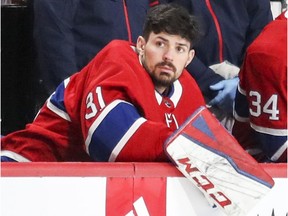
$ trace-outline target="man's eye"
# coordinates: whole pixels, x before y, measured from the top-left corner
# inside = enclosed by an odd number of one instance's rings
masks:
[[[177,47],[177,51],[180,53],[186,52],[184,51],[186,50],[182,47]]]
[[[163,47],[164,45],[164,43],[160,41],[156,42],[156,45],[159,47]]]

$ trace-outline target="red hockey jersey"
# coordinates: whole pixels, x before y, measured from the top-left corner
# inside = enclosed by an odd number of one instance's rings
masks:
[[[163,150],[163,145],[168,136],[184,122],[196,109],[205,104],[201,93],[196,83],[185,70],[178,80],[174,82],[170,92],[168,96],[162,96],[155,91],[153,83],[149,75],[140,64],[137,54],[127,41],[114,40],[103,49],[88,65],[79,72],[64,80],[50,97],[42,108],[32,124],[28,124],[24,130],[15,132],[6,136],[2,140],[2,154],[18,161],[139,161],[168,161]]]
[[[235,128],[232,132],[245,147],[250,145],[244,137],[248,137],[254,146],[258,145],[268,158],[274,161],[287,161],[287,20],[282,14],[279,18],[267,25],[262,32],[251,45],[248,49],[244,63],[239,74],[240,78],[235,104],[235,117],[238,122],[235,123]],[[247,130],[243,129],[241,122],[249,122],[255,133],[250,132],[255,137],[247,136]]]

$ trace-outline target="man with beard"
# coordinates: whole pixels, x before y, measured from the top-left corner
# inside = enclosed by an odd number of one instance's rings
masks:
[[[194,19],[184,8],[163,4],[154,7],[148,12],[144,26],[143,36],[139,36],[135,47],[127,41],[114,40],[98,53],[94,59],[79,72],[64,80],[46,102],[33,122],[27,125],[26,129],[9,134],[1,139],[1,161],[107,161],[168,161],[163,149],[164,142],[193,112],[205,103],[199,88],[196,83],[184,68],[191,62],[195,53],[192,48],[196,39],[198,27]]]

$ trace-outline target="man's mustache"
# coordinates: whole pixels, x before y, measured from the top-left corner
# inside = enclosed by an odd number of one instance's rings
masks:
[[[170,62],[162,62],[157,64],[156,63],[156,67],[160,67],[169,66],[167,67],[172,68],[173,72],[176,72],[176,67]]]

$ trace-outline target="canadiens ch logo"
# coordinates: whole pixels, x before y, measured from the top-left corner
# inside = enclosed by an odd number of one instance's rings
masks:
[[[170,128],[173,126],[171,125],[175,125],[175,128],[178,129],[179,125],[178,127],[178,123],[174,114],[169,113],[165,113],[165,117],[167,126]]]

